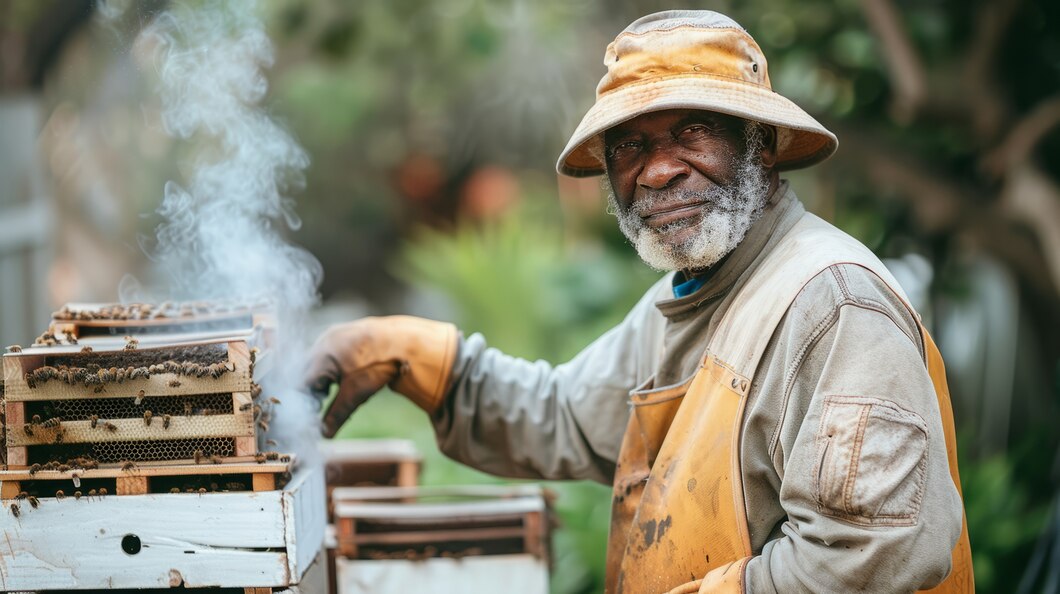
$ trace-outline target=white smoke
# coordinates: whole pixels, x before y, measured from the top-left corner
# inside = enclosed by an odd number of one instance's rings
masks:
[[[208,0],[191,5],[177,4],[155,18],[136,42],[152,49],[153,63],[157,72],[165,132],[191,145],[194,152],[185,184],[166,183],[155,245],[149,250],[160,277],[170,282],[162,293],[173,299],[216,299],[270,303],[277,316],[277,333],[263,399],[276,395],[284,403],[273,412],[269,433],[282,448],[312,459],[318,432],[315,402],[299,390],[306,338],[302,333],[308,311],[316,302],[323,268],[309,252],[286,241],[282,230],[301,226],[288,193],[301,188],[309,157],[292,136],[268,115],[262,104],[268,87],[265,71],[273,62],[273,49],[254,2]]]

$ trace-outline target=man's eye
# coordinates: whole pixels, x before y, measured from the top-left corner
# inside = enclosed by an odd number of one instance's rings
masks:
[[[634,155],[640,151],[641,145],[640,141],[625,141],[612,146],[607,151],[609,158],[614,159],[618,159],[627,158]]]
[[[692,139],[712,135],[717,133],[717,130],[704,124],[694,124],[686,127],[681,131],[680,136],[683,138],[688,138]]]

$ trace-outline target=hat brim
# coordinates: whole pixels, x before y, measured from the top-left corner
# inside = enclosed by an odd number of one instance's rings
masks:
[[[647,113],[671,109],[700,109],[722,113],[775,126],[778,132],[777,170],[789,170],[807,167],[823,161],[834,153],[838,145],[836,136],[793,102],[767,88],[736,80],[700,74],[691,74],[652,79],[624,86],[600,96],[583,118],[557,162],[557,172],[574,177],[587,177],[605,173],[602,133],[617,125]]]

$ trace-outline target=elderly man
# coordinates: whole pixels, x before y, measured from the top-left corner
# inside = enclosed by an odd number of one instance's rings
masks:
[[[950,405],[939,353],[894,279],[866,247],[806,211],[778,172],[820,163],[837,148],[835,136],[790,101],[771,91],[765,58],[752,38],[731,19],[710,11],[669,11],[638,19],[609,45],[597,98],[559,159],[558,171],[572,176],[607,175],[618,224],[647,264],[669,273],[645,295],[621,323],[562,366],[519,360],[489,348],[480,334],[464,338],[449,324],[406,317],[365,319],[333,328],[318,341],[308,382],[318,391],[338,381],[339,393],[324,422],[330,435],[370,395],[387,384],[425,409],[433,420],[443,452],[461,462],[501,476],[558,479],[590,479],[614,486],[606,589],[610,592],[896,592],[938,587],[940,591],[972,591],[971,565],[957,476]]]

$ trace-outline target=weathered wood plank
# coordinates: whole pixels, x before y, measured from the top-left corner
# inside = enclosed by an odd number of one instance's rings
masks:
[[[62,431],[62,443],[95,443],[219,437],[253,436],[255,432],[253,417],[249,410],[233,414],[213,415],[172,416],[167,429],[160,417],[153,417],[149,426],[143,418],[109,419],[99,419],[94,428],[91,421],[63,421],[59,427],[47,429],[38,426],[33,429],[33,435],[28,435],[21,426],[8,433],[8,446],[43,445],[54,443],[56,434]],[[105,427],[106,422],[117,428],[112,431]]]
[[[0,590],[94,589],[187,587],[274,588],[290,587],[306,574],[321,546],[323,526],[323,477],[319,471],[298,472],[284,491],[149,495],[72,499],[41,498],[39,509],[24,507],[19,518],[0,513],[0,531],[5,547],[0,559]],[[140,542],[137,553],[123,551],[123,543],[130,534]],[[295,553],[295,545],[308,548],[307,554]],[[316,517],[318,526],[307,520]]]
[[[286,525],[297,527],[298,531],[290,530],[286,535],[289,571],[293,582],[299,582],[309,567],[313,565],[323,546],[326,523],[325,495],[326,491],[323,469],[318,465],[314,464],[295,475],[289,485],[283,490]]]
[[[336,590],[344,594],[393,594],[428,590],[433,594],[482,594],[500,592],[508,594],[547,594],[549,587],[548,571],[544,562],[529,555],[498,555],[492,556],[465,557],[460,559],[434,558],[423,560],[366,560],[336,559]]]
[[[116,495],[141,495],[149,492],[149,480],[147,476],[127,476],[116,478]]]
[[[42,498],[37,510],[23,504],[20,518],[0,513],[0,527],[6,547],[0,562],[0,590],[170,587],[172,569],[186,587],[224,586],[232,587],[285,585],[289,584],[285,544],[285,530],[281,492],[212,493],[208,495],[143,495],[67,499]],[[137,554],[126,554],[121,545],[126,535],[134,535],[142,547]],[[264,552],[266,548],[282,549],[278,552]]]
[[[227,345],[230,359],[235,365],[235,370],[227,373],[218,378],[189,376],[170,373],[155,374],[146,379],[127,380],[121,383],[111,382],[103,385],[103,391],[95,392],[95,387],[81,384],[72,385],[54,379],[30,388],[25,379],[25,374],[43,365],[45,356],[64,355],[65,349],[58,347],[28,349],[22,353],[11,353],[3,355],[4,365],[5,396],[8,400],[17,402],[82,398],[128,398],[143,390],[146,396],[167,396],[232,392],[249,392],[251,388],[251,377],[247,344],[242,341],[224,341]],[[187,346],[193,343],[175,343],[158,348],[177,348]]]
[[[289,471],[291,462],[269,461],[259,464],[252,459],[248,461],[231,458],[227,458],[228,462],[196,464],[186,460],[142,463],[125,470],[118,464],[106,464],[97,469],[82,470],[78,469],[62,472],[51,470],[42,470],[32,474],[27,470],[0,470],[0,481],[37,480],[70,480],[75,474],[82,479],[101,478],[113,478],[131,476],[183,476],[237,474],[273,474]]]

